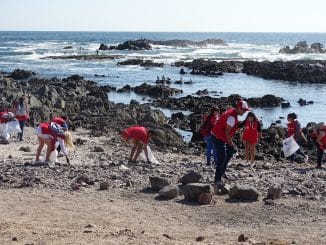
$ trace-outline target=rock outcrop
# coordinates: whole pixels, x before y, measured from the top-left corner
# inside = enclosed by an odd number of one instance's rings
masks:
[[[312,43],[310,47],[309,46],[306,41],[300,41],[292,48],[288,47],[290,46],[286,46],[278,51],[280,52],[279,53],[291,54],[310,53],[325,53],[326,51],[324,48],[323,44],[319,43]]]

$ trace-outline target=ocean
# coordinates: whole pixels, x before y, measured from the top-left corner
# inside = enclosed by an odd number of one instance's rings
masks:
[[[280,60],[313,59],[326,60],[326,54],[304,54],[294,55],[278,54],[279,49],[287,45],[293,46],[299,41],[305,41],[309,44],[319,42],[326,45],[326,33],[181,33],[131,32],[0,32],[0,71],[10,72],[18,68],[34,71],[40,76],[48,78],[56,77],[63,78],[74,74],[78,74],[96,82],[101,85],[107,84],[119,88],[127,84],[135,86],[145,82],[154,85],[157,76],[169,77],[174,81],[180,79],[179,69],[170,65],[175,61],[181,60],[191,60],[197,58],[208,58],[216,60],[228,59],[233,60]],[[304,84],[273,80],[267,80],[239,73],[241,74],[226,74],[216,77],[210,77],[186,74],[181,77],[183,81],[193,80],[192,85],[180,85],[172,84],[171,87],[181,88],[183,92],[182,96],[192,95],[199,90],[207,89],[211,91],[222,91],[222,97],[237,93],[244,97],[256,97],[271,94],[282,97],[290,102],[292,107],[284,109],[279,107],[275,108],[255,109],[255,113],[262,119],[265,127],[291,112],[297,113],[300,121],[304,125],[310,121],[318,122],[325,121],[326,95],[326,85],[318,84]],[[149,51],[100,51],[100,54],[118,54],[124,57],[120,59],[91,61],[75,60],[60,60],[44,59],[44,57],[51,56],[82,54],[95,54],[101,43],[109,45],[116,45],[125,41],[142,38],[157,40],[184,39],[198,41],[210,38],[222,39],[229,45],[225,46],[189,47],[180,48],[158,45]],[[151,59],[157,62],[163,62],[165,67],[148,69],[136,66],[117,66],[118,61],[138,57]],[[142,103],[148,102],[149,98],[131,93],[118,94],[113,92],[108,94],[109,100],[122,103],[129,103],[132,98]],[[301,98],[315,102],[311,105],[301,107],[297,102]],[[173,111],[161,109],[168,117]],[[282,119],[281,123],[285,126],[286,120]],[[72,49],[63,49],[67,46],[72,46]],[[95,76],[95,74],[104,76]]]

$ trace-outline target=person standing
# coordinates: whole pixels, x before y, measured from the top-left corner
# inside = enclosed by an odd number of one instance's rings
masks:
[[[211,109],[210,114],[207,116],[206,117],[203,124],[201,128],[201,133],[204,138],[204,140],[206,144],[206,150],[207,166],[210,166],[211,164],[211,156],[213,150],[213,155],[215,163],[217,162],[217,153],[213,143],[211,132],[211,131],[213,127],[216,123],[218,119],[220,110],[219,109],[219,108],[214,107],[212,108]]]
[[[316,136],[317,155],[317,167],[318,169],[322,169],[322,163],[324,152],[326,149],[326,126],[324,123],[320,123],[315,127],[314,132]]]
[[[287,127],[288,137],[293,136],[294,139],[300,147],[295,153],[290,156],[290,159],[292,163],[293,163],[295,159],[295,155],[298,154],[304,157],[304,160],[306,164],[308,161],[308,155],[307,155],[302,151],[301,147],[305,140],[302,135],[301,125],[297,119],[297,117],[296,113],[291,113],[287,115],[287,118],[288,122]]]
[[[15,103],[14,108],[15,106],[14,110],[16,118],[19,122],[21,133],[18,133],[18,139],[19,141],[23,141],[23,135],[24,129],[26,122],[29,118],[29,111],[28,104],[24,96],[19,97],[19,101]]]
[[[244,143],[245,147],[245,159],[248,164],[249,160],[252,164],[253,163],[255,158],[255,149],[258,142],[258,138],[261,137],[261,127],[259,121],[256,116],[253,112],[249,112],[244,122],[244,129],[242,139]]]
[[[234,142],[233,144],[232,138],[236,132],[238,128],[238,115],[242,116],[245,112],[250,110],[246,102],[241,100],[237,102],[236,107],[228,109],[219,119],[211,131],[213,142],[218,156],[217,160],[215,176],[214,183],[218,188],[222,187],[222,177],[225,173],[228,163],[232,157],[235,152],[236,152]]]

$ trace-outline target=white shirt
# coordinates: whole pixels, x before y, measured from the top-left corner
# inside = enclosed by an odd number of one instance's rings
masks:
[[[227,125],[231,127],[234,127],[235,123],[235,118],[233,116],[229,116],[227,119]]]

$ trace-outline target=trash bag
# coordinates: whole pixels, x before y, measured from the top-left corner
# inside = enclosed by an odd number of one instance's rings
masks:
[[[147,149],[149,161],[154,164],[159,165],[160,165],[160,163],[154,156],[152,152],[150,147],[148,146],[150,145],[147,145]]]
[[[0,139],[7,140],[9,140],[10,136],[10,134],[8,132],[8,124],[6,123],[0,123]]]
[[[10,134],[14,134],[21,133],[21,127],[20,129],[19,121],[17,120],[13,120],[15,121],[11,121],[7,123],[8,127],[8,133]]]
[[[147,149],[149,161],[154,164],[159,165],[160,165],[160,163],[154,156],[149,145],[147,145]],[[145,153],[143,150],[142,153],[140,155],[141,158],[146,161],[147,160],[146,157]]]
[[[284,140],[283,141],[283,147],[282,149],[284,153],[285,158],[286,157],[288,157],[294,154],[300,147],[297,143],[293,137],[293,135],[289,137]]]

